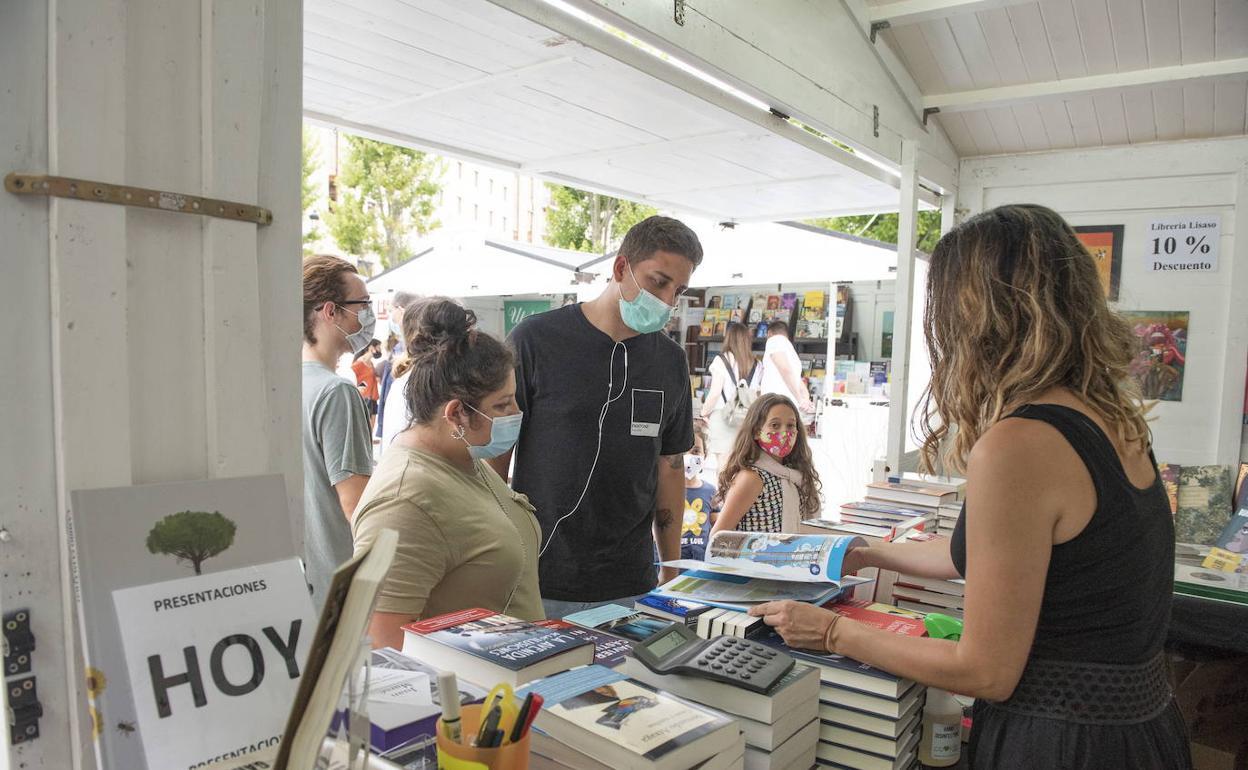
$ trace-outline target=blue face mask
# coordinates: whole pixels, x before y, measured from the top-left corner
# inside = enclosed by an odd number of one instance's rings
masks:
[[[676,308],[668,305],[655,295],[640,287],[629,264],[629,273],[639,292],[634,300],[628,301],[623,298],[622,289],[617,286],[620,292],[619,305],[622,319],[628,327],[641,334],[656,332],[664,328]]]
[[[458,437],[467,444],[469,455],[475,460],[486,460],[495,458],[505,453],[513,447],[517,441],[520,433],[524,413],[492,418],[472,406],[464,404],[471,409],[492,422],[490,441],[488,444],[479,446],[470,444],[462,434]]]

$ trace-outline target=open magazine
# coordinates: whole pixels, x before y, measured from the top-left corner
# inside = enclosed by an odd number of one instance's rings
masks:
[[[842,563],[850,548],[866,544],[861,538],[849,536],[727,532],[717,533],[708,545],[706,561],[684,560],[664,562],[662,566],[677,567],[684,571],[681,576],[655,589],[652,594],[670,599],[686,600],[743,611],[755,604],[786,599],[819,604],[826,603],[848,588],[870,581],[853,576],[841,577]]]
[[[838,535],[794,534],[721,531],[712,537],[707,547],[705,561],[685,559],[663,562],[663,566],[679,568],[683,570],[700,570],[769,580],[804,583],[828,583],[843,585],[855,578],[841,578],[843,559],[851,548],[867,544],[861,537]]]

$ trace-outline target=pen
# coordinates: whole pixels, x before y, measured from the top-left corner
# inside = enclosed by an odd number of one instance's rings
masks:
[[[521,739],[526,728],[526,723],[534,702],[534,694],[531,692],[526,695],[520,708],[511,732],[509,739],[509,743],[515,743]]]
[[[531,730],[532,725],[544,703],[544,699],[542,695],[532,694],[533,699],[528,712],[522,724],[524,725],[523,730],[521,734],[521,738]]]
[[[460,743],[462,739],[459,694],[456,675],[452,672],[441,672],[438,676],[438,682],[439,696],[442,708],[442,720],[447,738],[455,743]]]
[[[495,737],[494,734],[498,731],[497,727],[501,716],[501,707],[496,703],[489,711],[483,720],[477,737],[476,744],[477,747],[490,747]]]

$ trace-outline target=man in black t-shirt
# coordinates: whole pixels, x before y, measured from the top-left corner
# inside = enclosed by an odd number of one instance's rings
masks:
[[[684,350],[661,332],[703,255],[694,231],[675,219],[655,215],[635,225],[624,238],[613,264],[611,280],[603,294],[591,302],[565,307],[525,319],[510,335],[517,357],[517,400],[525,416],[516,454],[514,489],[530,497],[542,527],[541,590],[548,617],[554,618],[599,604],[630,599],[655,587],[654,546],[663,560],[678,560],[684,500],[683,454],[693,445],[693,426],[687,362]],[[494,460],[494,468],[506,477],[511,454]],[[664,569],[664,580],[675,576]]]

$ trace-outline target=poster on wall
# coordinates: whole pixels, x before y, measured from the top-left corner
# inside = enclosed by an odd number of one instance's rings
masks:
[[[1154,272],[1175,271],[1213,272],[1217,270],[1220,236],[1221,218],[1219,214],[1207,214],[1191,215],[1186,214],[1156,219],[1149,223],[1146,256],[1150,270]]]
[[[1124,225],[1092,225],[1074,227],[1077,237],[1093,257],[1104,288],[1107,300],[1113,302],[1118,300],[1122,261],[1122,253],[1124,233]]]
[[[1132,327],[1139,344],[1138,352],[1130,365],[1130,372],[1137,382],[1145,399],[1168,401],[1182,401],[1182,396],[1187,350],[1189,311],[1150,311],[1134,310],[1119,312]]]
[[[525,319],[531,316],[549,311],[551,307],[551,300],[504,300],[504,334],[507,335]]]
[[[81,630],[85,641],[88,707],[99,767],[138,770],[173,767],[145,762],[143,748],[150,736],[141,724],[125,656],[122,627],[114,607],[114,592],[194,576],[212,577],[226,571],[291,559],[297,555],[282,475],[268,475],[72,491],[70,512],[72,568]],[[171,661],[165,671],[171,676],[188,672]],[[217,743],[221,754],[239,747],[234,742]],[[199,661],[204,666],[211,666],[211,646]],[[267,725],[281,731],[282,718]],[[311,608],[306,590],[301,593],[309,613]],[[230,658],[241,653],[233,648],[227,651]],[[214,606],[234,604],[232,598]]]

